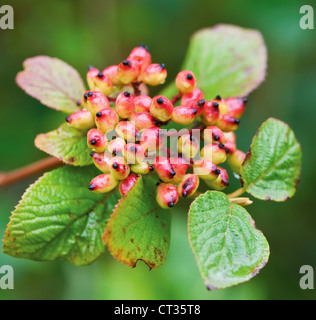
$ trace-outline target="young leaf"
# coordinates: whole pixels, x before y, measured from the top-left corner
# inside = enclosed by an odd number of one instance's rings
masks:
[[[207,191],[193,202],[190,207],[188,223],[189,239],[197,261],[200,272],[207,288],[210,290],[229,287],[248,280],[255,276],[259,271],[267,263],[269,255],[269,246],[267,241],[261,231],[257,230],[252,219],[246,210],[242,207],[236,204],[231,204],[225,193],[214,191]]]
[[[302,154],[300,145],[296,140],[293,132],[288,125],[281,121],[273,118],[270,118],[263,123],[254,137],[250,149],[242,166],[240,171],[243,188],[249,193],[258,199],[267,200],[282,201],[286,200],[294,195],[299,180]]]
[[[219,24],[211,28],[203,29],[195,33],[191,39],[190,45],[181,70],[191,70],[197,79],[197,85],[204,93],[206,99],[211,99],[219,94],[224,97],[241,96],[245,96],[258,87],[265,78],[267,59],[267,51],[261,33],[255,30],[247,29],[230,25]],[[171,84],[162,94],[170,97],[176,93],[175,85]]]
[[[80,109],[76,103],[81,97],[85,90],[83,82],[78,72],[72,67],[66,63],[56,58],[52,58],[47,56],[37,56],[24,61],[23,65],[25,70],[18,73],[16,80],[17,84],[28,94],[34,98],[38,99],[43,104],[51,108],[67,113],[71,113]]]
[[[51,261],[57,259],[64,259],[76,265],[84,265],[94,262],[105,250],[105,245],[101,238],[111,213],[120,196],[118,192],[103,194],[96,194],[88,190],[88,186],[91,180],[98,173],[94,167],[77,168],[66,166],[54,170],[45,174],[26,190],[19,204],[13,212],[5,234],[3,249],[4,253],[16,257],[42,261]]]
[[[139,178],[133,188],[122,198],[110,219],[104,234],[103,239],[107,244],[111,253],[116,259],[125,263],[129,266],[135,267],[138,260],[142,260],[148,265],[150,269],[158,267],[165,262],[169,248],[170,236],[170,226],[171,224],[170,211],[160,208],[157,203],[155,197],[156,187],[155,182],[144,178]]]
[[[90,152],[87,146],[87,131],[74,128],[65,123],[63,124],[57,129],[44,134],[39,134],[35,139],[35,143],[36,147],[45,152],[59,159],[68,164],[76,166],[85,166],[94,163],[89,155]]]

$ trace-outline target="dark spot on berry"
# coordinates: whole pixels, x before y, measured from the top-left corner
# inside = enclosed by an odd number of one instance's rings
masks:
[[[197,106],[203,106],[205,104],[205,100],[203,99],[202,99],[197,102]]]
[[[76,103],[77,106],[80,106],[81,104],[81,100],[78,100]]]
[[[226,147],[225,150],[226,153],[229,153],[230,151],[230,149]]]
[[[165,69],[165,67],[166,67],[164,63],[161,63],[160,65],[161,69]]]
[[[94,184],[90,184],[88,187],[89,190],[94,190],[96,186]]]
[[[189,138],[191,142],[192,141],[193,141],[194,138],[191,134]]]
[[[217,95],[215,98],[215,100],[221,100],[222,99],[220,95]]]
[[[130,64],[130,61],[126,60],[122,60],[124,61],[122,62],[124,66],[130,66],[131,62]]]
[[[117,155],[117,150],[113,150],[112,154],[115,156]]]
[[[240,122],[240,120],[239,119],[235,119],[234,122],[235,124],[239,124]]]
[[[115,169],[119,168],[118,167],[118,165],[115,161],[115,163],[113,163],[112,167]]]
[[[65,119],[67,120],[65,121],[69,123],[71,120],[70,121],[70,116],[67,116]]]
[[[149,171],[152,172],[153,172],[154,169],[153,166],[149,166]]]
[[[86,92],[84,95],[84,99],[87,100],[88,96],[88,94]]]
[[[102,72],[99,72],[97,76],[99,78],[103,78],[103,76],[104,76]]]
[[[164,101],[163,98],[158,98],[157,101],[158,104],[163,104]]]
[[[174,206],[174,203],[173,202],[169,202],[168,204],[168,208],[169,206],[170,208]]]
[[[218,102],[214,102],[213,105],[216,109],[217,108],[219,107],[219,103]]]
[[[182,195],[184,198],[187,197],[187,193],[188,192],[184,191],[183,190]]]
[[[175,171],[171,169],[170,172],[170,176],[173,177],[176,175]]]
[[[212,138],[216,141],[217,141],[221,138],[217,135],[216,135]]]
[[[189,183],[187,182],[183,185],[183,189],[186,189],[188,187]]]
[[[196,114],[197,112],[197,110],[196,109],[192,109],[193,114]]]
[[[138,132],[136,133],[135,134],[136,140],[139,140],[141,138],[141,134]]]
[[[225,148],[224,144],[220,143],[219,146],[220,149],[224,149]]]
[[[89,91],[91,92],[88,92],[88,96],[91,97],[93,96],[93,92]]]
[[[96,117],[101,117],[102,116],[102,112],[97,112],[96,115]]]
[[[135,152],[136,151],[136,147],[135,146],[131,146],[130,149],[130,151]]]
[[[94,154],[94,152],[89,153],[90,156],[92,157]]]
[[[214,171],[215,174],[218,175],[222,172],[220,170],[216,168]]]
[[[129,91],[125,91],[124,94],[125,97],[129,97],[130,96],[130,92]]]
[[[192,80],[193,79],[193,75],[191,74],[187,74],[186,78],[189,80]]]
[[[93,145],[95,145],[97,141],[95,139],[91,139],[93,140],[90,140],[90,144]]]

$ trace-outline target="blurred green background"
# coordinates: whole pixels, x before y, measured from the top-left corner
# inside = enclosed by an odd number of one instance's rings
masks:
[[[302,265],[311,265],[316,270],[315,160],[314,143],[315,139],[316,63],[316,30],[300,30],[299,25],[299,8],[304,4],[312,4],[316,10],[316,1],[234,0],[227,1],[155,0],[94,1],[72,0],[38,1],[34,0],[1,1],[0,5],[9,4],[14,7],[15,21],[15,30],[0,30],[0,153],[0,170],[5,171],[17,168],[47,156],[34,147],[33,141],[36,135],[56,128],[64,119],[64,115],[46,107],[20,90],[15,83],[15,76],[22,68],[22,63],[26,58],[38,55],[57,57],[69,63],[85,76],[87,65],[91,64],[102,69],[108,65],[117,63],[127,56],[131,49],[142,42],[149,46],[154,62],[165,62],[168,70],[168,81],[172,80],[180,68],[191,35],[198,29],[221,23],[228,23],[261,30],[268,49],[268,73],[265,82],[249,96],[249,102],[238,133],[238,148],[247,151],[252,138],[260,124],[271,115],[288,123],[294,131],[303,148],[303,164],[301,180],[296,195],[285,203],[264,202],[257,200],[248,210],[269,241],[271,248],[271,255],[267,266],[251,281],[228,289],[211,292],[206,290],[201,279],[187,238],[186,221],[186,210],[173,211],[172,241],[168,259],[164,266],[149,272],[147,267],[140,261],[135,270],[115,261],[108,253],[91,266],[79,268],[65,262],[41,263],[12,258],[0,252],[0,265],[11,264],[15,271],[15,290],[0,290],[0,299],[309,299],[316,298],[316,290],[301,290],[299,286],[300,275],[299,270]],[[2,238],[12,210],[18,202],[26,187],[38,177],[34,177],[0,190],[0,233]]]

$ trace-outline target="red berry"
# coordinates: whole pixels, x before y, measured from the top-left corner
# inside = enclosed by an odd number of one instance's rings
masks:
[[[111,65],[103,70],[102,73],[108,77],[114,86],[121,84],[120,83],[117,77],[117,70],[118,66],[116,65]]]
[[[95,122],[98,129],[104,133],[114,129],[117,124],[119,120],[119,118],[116,112],[112,109],[108,107],[109,108],[105,108],[100,111],[96,113]]]
[[[118,65],[117,72],[117,78],[119,82],[126,85],[136,81],[138,78],[140,74],[140,66],[138,62],[139,61],[131,60],[124,60]]]
[[[179,183],[177,188],[178,190],[179,195],[186,198],[191,196],[195,193],[198,188],[199,184],[199,178],[197,175],[191,174],[186,174],[181,182],[182,183]]]
[[[173,167],[170,163],[169,159],[168,159],[164,157],[160,156],[155,159],[155,162],[153,166],[158,176],[162,181],[167,182],[172,182],[176,173],[173,168]]]
[[[151,64],[151,56],[146,47],[142,45],[137,47],[136,47],[132,50],[127,59],[128,60],[130,61],[131,60],[139,62],[140,68],[141,73],[145,68]]]
[[[80,129],[88,129],[93,128],[95,124],[94,119],[94,118],[90,112],[91,111],[85,110],[80,110],[73,113],[66,117],[66,120],[69,125],[75,128]]]
[[[225,150],[228,157],[232,155],[236,150],[236,145],[235,143],[231,141],[227,141],[226,143],[225,141]]]
[[[151,64],[144,69],[141,76],[141,80],[145,83],[151,86],[156,86],[164,83],[167,76],[167,71],[164,64],[160,64],[154,63],[156,64]]]
[[[191,92],[184,94],[181,99],[181,105],[190,106],[192,107],[195,106],[198,101],[204,99],[204,96],[202,92],[199,88],[194,88]]]
[[[228,112],[228,108],[227,104],[226,104],[224,99],[219,95],[218,95],[212,100],[214,104],[216,102],[218,103],[218,107],[220,112],[221,115],[222,113],[222,115],[227,113]]]
[[[150,107],[150,113],[158,120],[162,122],[165,122],[172,118],[173,109],[174,111],[173,105],[170,100],[165,97],[161,95],[160,95],[153,97]]]
[[[149,112],[150,105],[152,100],[151,97],[150,97],[146,95],[138,95],[140,96],[135,96],[134,99],[135,108],[135,112]]]
[[[192,72],[188,70],[184,70],[184,71],[179,72],[176,78],[175,83],[178,90],[181,94],[185,94],[192,91],[195,87],[196,83],[196,80],[194,76],[193,72]]]
[[[220,173],[220,171],[214,163],[207,159],[202,159],[195,161],[193,165],[193,173],[197,175],[204,180],[216,180],[218,177]]]
[[[219,168],[220,172],[220,173],[216,180],[211,181],[207,180],[205,180],[205,181],[209,187],[210,186],[212,189],[219,190],[219,191],[225,189],[229,184],[228,175],[226,170],[222,168]]]
[[[140,143],[144,148],[146,150],[150,153],[155,151],[161,148],[164,142],[163,135],[163,131],[158,127],[154,127],[152,128],[148,128],[143,131],[140,138]]]
[[[224,143],[225,139],[224,132],[223,134],[222,130],[215,126],[209,126],[205,128],[203,132],[204,142],[205,144],[214,143]]]
[[[223,132],[225,138],[224,142],[230,141],[234,143],[236,143],[236,135],[235,133],[231,131],[232,132]]]
[[[181,182],[186,173],[186,172],[188,168],[188,163],[181,157],[171,157],[170,160],[169,160],[175,174],[173,178],[173,182],[177,183]]]
[[[212,143],[211,144],[207,144],[202,148],[200,153],[201,157],[209,160],[215,164],[217,165],[226,161],[226,153],[224,144]]]
[[[95,116],[97,112],[98,112],[105,108],[109,108],[110,106],[109,102],[106,96],[102,93],[98,91],[88,91],[84,93],[83,98],[83,102],[86,109],[88,110]]]
[[[204,124],[209,125],[211,126],[216,124],[220,114],[219,110],[219,106],[218,102],[208,101],[206,101],[204,105],[204,107],[202,115],[202,120]]]
[[[97,129],[90,129],[87,134],[87,142],[89,149],[90,149],[96,152],[104,152],[107,146],[108,142],[107,138],[104,133],[103,133]]]
[[[101,92],[106,96],[110,95],[111,94],[113,89],[112,87],[112,83],[109,77],[105,74],[102,73],[104,72],[99,72],[95,77],[94,79],[95,89]]]
[[[128,119],[133,123],[134,123],[137,129],[140,130],[148,128],[155,127],[157,124],[157,122],[149,112],[135,112],[137,113],[133,113],[133,115]]]
[[[116,111],[121,118],[126,119],[130,117],[134,112],[135,108],[134,100],[134,96],[128,91],[124,91],[126,92],[121,92],[116,99],[115,106]]]
[[[145,149],[139,144],[131,143],[127,143],[124,147],[124,149],[123,154],[125,159],[128,164],[133,164],[140,163],[144,160],[146,155],[145,153]]]
[[[115,156],[118,155],[122,155],[124,150],[124,147],[126,144],[125,140],[121,138],[117,138],[109,142],[107,149],[109,153]]]
[[[200,147],[199,142],[195,137],[189,134],[185,134],[181,136],[180,136],[178,140],[178,152],[182,154],[186,157],[189,158],[194,158],[198,152]]]
[[[228,108],[228,113],[238,119],[241,117],[244,111],[247,100],[246,98],[234,97],[232,98],[226,99],[225,102]]]
[[[112,155],[107,152],[103,152],[99,153],[95,152],[90,153],[90,154],[93,160],[94,164],[98,169],[104,173],[108,173],[110,172],[109,165],[111,158],[112,160]]]
[[[223,114],[225,115],[220,115],[218,121],[217,120],[217,125],[222,131],[227,132],[234,131],[238,129],[240,121],[236,118],[232,116],[229,114]]]
[[[91,66],[89,66],[88,71],[86,77],[88,84],[88,85],[91,90],[95,90],[94,78],[97,76],[100,71],[98,70],[100,69],[97,69]]]
[[[174,122],[180,124],[187,125],[193,122],[196,117],[197,113],[197,109],[185,106],[178,106],[174,108],[171,119]]]
[[[118,157],[118,156],[111,159],[109,165],[109,169],[114,178],[118,180],[125,180],[128,176],[130,173],[130,168],[128,164],[125,161],[123,157]]]
[[[115,129],[116,133],[123,139],[130,142],[134,142],[138,139],[136,139],[136,135],[138,132],[138,130],[132,122],[128,121],[121,121],[116,125]]]
[[[108,192],[112,190],[117,186],[118,182],[110,173],[107,173],[99,175],[92,180],[88,188],[92,191],[96,193],[104,193]]]
[[[133,187],[139,178],[140,177],[133,173],[132,173],[124,180],[120,182],[119,187],[119,191],[121,195],[122,196],[123,196],[129,192]]]
[[[160,183],[157,188],[157,192],[156,197],[157,202],[162,208],[167,209],[172,207],[177,203],[179,199],[179,195],[177,189],[173,184],[167,183]]]

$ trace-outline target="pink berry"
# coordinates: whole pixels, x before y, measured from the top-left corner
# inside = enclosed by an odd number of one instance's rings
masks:
[[[133,187],[136,183],[139,178],[140,177],[133,173],[132,173],[124,180],[120,182],[119,187],[119,191],[121,195],[122,196],[123,196],[129,192]]]
[[[204,105],[204,109],[202,115],[202,121],[207,125],[211,125],[209,126],[216,125],[216,124],[220,114],[219,109],[219,103],[215,101],[216,102],[210,101],[206,101]]]
[[[216,180],[218,177],[220,173],[220,171],[215,164],[211,161],[207,159],[202,159],[195,161],[193,165],[193,172],[196,176],[197,175],[204,180]]]
[[[108,173],[110,172],[109,165],[111,158],[112,160],[112,155],[107,152],[103,152],[99,153],[95,152],[91,152],[90,155],[92,157],[94,164],[98,169],[104,173]]]
[[[106,96],[102,93],[98,91],[88,91],[84,93],[83,98],[83,102],[86,109],[88,110],[95,116],[97,112],[98,112],[105,108],[109,108],[110,106],[109,102]]]
[[[185,94],[190,92],[194,89],[196,84],[196,80],[194,76],[193,72],[192,72],[188,70],[184,70],[180,72],[179,72],[176,78],[175,83],[178,90],[181,94]]]
[[[116,65],[111,65],[103,70],[102,73],[108,77],[114,86],[121,84],[120,83],[117,77],[117,70],[118,66]]]
[[[224,114],[219,116],[216,126],[217,125],[222,131],[227,132],[234,131],[238,129],[240,121],[239,119],[229,114]]]
[[[161,95],[160,95],[153,97],[150,107],[150,113],[158,120],[162,122],[165,122],[171,119],[173,111],[174,110],[173,105],[170,100],[165,97]]]
[[[90,182],[89,189],[90,190],[96,193],[104,193],[108,192],[112,190],[117,186],[118,182],[110,173],[106,173],[97,176]]]
[[[107,138],[104,133],[103,133],[97,129],[93,129],[95,128],[91,129],[90,129],[87,134],[87,142],[89,149],[90,149],[96,152],[101,153],[99,152],[104,152],[108,144],[108,142]]]
[[[203,132],[204,142],[205,144],[214,143],[224,143],[225,139],[224,132],[223,134],[222,130],[215,126],[209,126],[205,128]]]
[[[233,97],[234,98],[229,98],[225,100],[225,102],[228,108],[228,113],[238,119],[242,116],[243,113],[245,108],[245,104],[247,103],[247,98]]]
[[[140,96],[135,96],[134,99],[135,108],[135,112],[149,112],[150,105],[152,100],[151,97],[150,97],[146,95],[138,95]]]
[[[119,136],[120,137],[126,141],[133,142],[135,142],[137,139],[138,130],[136,127],[132,122],[128,121],[121,121],[116,125],[115,130],[116,132]]]
[[[157,202],[162,208],[167,209],[172,207],[178,202],[179,198],[178,190],[177,189],[173,184],[169,183],[160,183],[157,188],[157,192],[156,197]]]
[[[104,72],[100,72],[95,76],[94,80],[95,88],[96,89],[101,92],[106,96],[110,95],[111,94],[113,89],[112,87],[112,83],[109,77],[105,74],[102,73]]]
[[[140,67],[140,70],[142,73],[144,69],[151,64],[151,56],[146,46],[142,45],[139,46],[134,48],[133,49],[126,60],[131,60],[136,61],[139,63]]]
[[[139,61],[131,60],[124,60],[118,65],[117,72],[117,78],[119,82],[126,85],[136,81],[138,78],[140,74],[140,66],[138,62]]]
[[[124,147],[126,144],[125,140],[121,138],[117,138],[109,142],[107,149],[109,153],[115,156],[118,155],[122,155],[124,150]]]
[[[198,140],[193,136],[189,134],[183,134],[185,135],[181,135],[178,140],[178,152],[182,154],[187,158],[194,158],[198,152],[200,146]]]
[[[145,83],[151,86],[156,86],[164,83],[167,76],[167,71],[164,64],[160,64],[154,63],[155,64],[151,64],[144,69],[141,76],[141,80]]]
[[[181,105],[189,106],[191,107],[195,106],[198,101],[204,99],[204,96],[202,92],[199,88],[194,88],[192,91],[187,93],[182,96],[181,101]]]
[[[197,113],[197,109],[189,107],[183,106],[178,106],[174,108],[171,119],[173,122],[184,125],[187,125],[193,122],[196,117]]]
[[[140,138],[140,143],[144,148],[146,150],[150,153],[160,149],[162,146],[164,142],[163,135],[163,131],[158,127],[154,127],[152,128],[148,128],[143,131]]]
[[[179,183],[177,188],[178,190],[179,195],[183,197],[189,197],[193,195],[196,191],[198,189],[199,183],[199,178],[197,175],[193,174],[186,174],[181,182],[182,183]]]
[[[93,128],[95,124],[94,122],[94,118],[90,111],[86,110],[83,109],[75,112],[66,117],[66,120],[69,125],[75,128],[80,129],[88,129]]]
[[[154,118],[149,112],[136,112],[132,114],[132,116],[128,119],[133,123],[134,123],[137,129],[140,130],[148,128],[154,127],[159,123]]]
[[[90,90],[95,90],[94,78],[97,76],[100,71],[98,71],[100,70],[91,66],[90,67],[89,65],[88,70],[86,77]]]
[[[224,169],[219,167],[220,173],[216,180],[211,181],[209,180],[205,180],[206,184],[212,188],[212,189],[219,190],[219,191],[224,189],[229,185],[229,181],[227,171]]]
[[[235,151],[232,155],[228,157],[227,163],[233,172],[238,173],[239,173],[239,171],[243,162],[244,162],[246,155],[245,153],[240,150],[235,150]]]
[[[114,178],[118,180],[125,180],[128,176],[130,173],[130,168],[128,164],[126,162],[123,157],[120,157],[118,156],[111,159],[109,165],[109,169]]]
[[[109,108],[105,108],[100,111],[96,113],[95,122],[97,127],[101,132],[105,133],[111,130],[113,130],[119,121],[119,118],[116,112],[112,109],[108,107]]]
[[[128,164],[133,164],[140,163],[144,160],[146,155],[145,153],[145,149],[139,144],[131,143],[127,143],[124,147],[124,149],[123,154],[125,159]]]
[[[121,118],[126,119],[130,117],[134,112],[135,108],[134,100],[134,96],[128,91],[124,91],[126,92],[121,92],[116,99],[115,106],[116,111]]]
[[[221,144],[215,143],[210,143],[212,144],[207,144],[202,148],[200,153],[201,157],[209,160],[215,164],[217,165],[226,161],[226,153],[224,144],[220,143]]]

